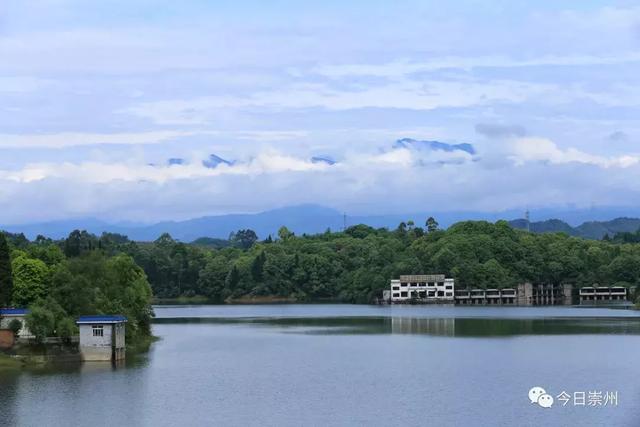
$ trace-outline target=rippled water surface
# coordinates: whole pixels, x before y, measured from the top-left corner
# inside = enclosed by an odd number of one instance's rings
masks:
[[[403,306],[386,307],[338,305],[269,305],[261,306],[158,306],[154,334],[161,338],[146,355],[129,359],[123,368],[95,362],[15,373],[0,372],[0,425],[84,426],[121,425],[251,425],[296,426],[301,425],[530,426],[633,426],[640,425],[640,318],[635,311],[602,309]],[[526,393],[533,386],[543,386],[553,397],[565,392],[617,392],[618,404],[576,406],[572,399],[565,407],[558,399],[550,409],[530,403]]]

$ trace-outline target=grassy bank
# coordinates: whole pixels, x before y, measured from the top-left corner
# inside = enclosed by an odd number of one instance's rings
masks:
[[[5,354],[1,353],[0,354],[0,371],[7,370],[12,370],[19,369],[22,367],[22,363],[19,361]]]

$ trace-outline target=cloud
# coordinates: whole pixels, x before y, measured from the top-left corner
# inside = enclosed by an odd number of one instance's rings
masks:
[[[389,206],[407,206],[413,210],[420,206],[437,206],[440,211],[470,210],[497,211],[525,206],[588,206],[592,204],[620,204],[640,196],[640,167],[637,163],[608,165],[600,157],[558,148],[548,141],[538,144],[535,153],[518,151],[526,163],[506,162],[499,168],[487,168],[482,160],[459,163],[421,163],[416,153],[404,148],[378,153],[350,153],[333,166],[273,151],[266,151],[233,166],[221,165],[212,170],[197,164],[153,167],[132,162],[124,163],[32,164],[19,171],[0,172],[0,202],[8,208],[0,211],[0,224],[57,218],[84,216],[142,221],[184,218],[216,213],[249,212],[300,203],[317,203],[344,209],[352,213],[389,212]],[[48,206],[43,211],[35,206]],[[440,152],[435,154],[449,155],[453,153]]]
[[[52,84],[52,80],[38,78],[30,76],[0,76],[0,93],[22,93],[35,92],[43,88],[48,85]]]
[[[533,56],[527,59],[521,59],[505,56],[492,55],[480,56],[437,56],[428,61],[420,62],[407,60],[382,63],[357,64],[353,63],[324,65],[313,68],[312,72],[334,79],[341,79],[346,77],[369,76],[388,78],[393,79],[414,74],[449,69],[471,70],[477,68],[517,68],[551,66],[579,66],[624,64],[640,62],[640,54],[632,51],[622,53],[597,55],[586,54],[561,56],[551,55],[543,55]]]
[[[494,102],[516,103],[554,91],[554,85],[501,80],[485,81],[469,79],[460,81],[432,80],[423,82],[407,80],[363,87],[342,89],[319,83],[309,83],[293,84],[288,87],[254,93],[246,96],[219,96],[188,99],[145,102],[119,111],[152,120],[155,124],[168,125],[188,125],[209,123],[230,109],[249,109],[279,111],[294,109],[306,109],[321,108],[334,111],[341,111],[368,108],[430,110],[441,108],[456,108],[490,104]]]
[[[36,3],[15,1],[3,11],[0,39],[0,130],[0,220],[59,215],[119,216],[124,219],[171,218],[228,211],[249,211],[302,202],[324,203],[350,210],[388,212],[391,206],[500,209],[539,202],[589,204],[632,199],[638,192],[637,150],[631,138],[613,132],[605,142],[615,141],[615,154],[604,152],[603,137],[618,129],[636,136],[640,105],[640,55],[636,36],[640,8],[526,3],[495,8],[446,3],[435,14],[428,2],[390,3],[381,10],[341,1],[301,6],[292,4],[218,7],[206,2],[184,2],[150,15],[150,2],[49,0]],[[391,146],[389,142],[407,135],[444,141],[468,141],[482,156],[459,150]],[[211,152],[237,162],[208,168],[201,164]],[[548,138],[533,138],[521,124]],[[339,162],[312,161],[314,156]]]
[[[197,133],[212,133],[210,132],[172,131],[151,131],[147,132],[115,133],[108,134],[84,133],[69,132],[54,134],[32,134],[28,135],[0,134],[0,148],[61,148],[87,145],[108,144],[124,144],[128,145],[155,144],[171,139],[193,135]]]
[[[28,164],[18,170],[0,170],[0,179],[21,183],[27,183],[54,178],[98,184],[113,182],[150,182],[163,183],[174,180],[186,180],[204,177],[213,177],[223,175],[243,175],[252,176],[290,172],[321,171],[330,166],[325,163],[315,163],[311,161],[280,153],[274,150],[268,150],[242,162],[234,162],[220,161],[212,168],[211,157],[200,162],[188,163],[176,158],[164,165],[144,164],[132,161],[106,163],[93,161],[86,161],[78,163],[65,162],[61,164],[44,162]]]
[[[490,139],[495,139],[515,137],[521,137],[525,136],[527,132],[523,126],[517,125],[491,124],[492,123],[477,123],[475,127],[476,132]]]
[[[560,149],[552,140],[542,138],[531,137],[527,138],[521,138],[513,141],[511,146],[512,158],[517,165],[523,165],[529,162],[542,162],[552,164],[579,163],[597,166],[604,168],[626,168],[637,165],[640,161],[640,156],[636,155],[626,155],[615,157],[607,157],[590,154],[575,148]]]

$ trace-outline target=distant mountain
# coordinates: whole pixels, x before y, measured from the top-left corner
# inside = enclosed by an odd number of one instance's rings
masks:
[[[418,140],[408,138],[404,138],[396,141],[393,148],[403,148],[419,150],[427,149],[427,150],[451,152],[459,151],[463,151],[473,155],[476,153],[475,148],[470,143],[451,144],[438,141]]]
[[[607,234],[612,237],[619,232],[636,232],[640,227],[640,218],[633,218],[622,217],[607,221],[591,221],[585,222],[575,228],[565,222],[558,219],[552,219],[544,221],[535,222],[531,222],[529,226],[530,231],[538,233],[553,232],[563,232],[573,236],[581,237],[589,239],[601,239]],[[515,228],[522,229],[527,229],[527,222],[523,219],[519,219],[510,221],[510,225]]]
[[[330,166],[336,164],[336,161],[331,158],[327,156],[313,156],[315,157],[311,157],[311,162],[315,164],[320,163],[324,163],[330,165]]]
[[[169,158],[167,161],[167,165],[171,166],[174,165],[182,165],[185,163],[184,159],[180,158]]]
[[[205,160],[202,161],[203,166],[207,167],[212,169],[217,167],[218,166],[223,164],[228,166],[232,166],[235,162],[226,160],[214,154],[210,154],[209,158]]]
[[[544,220],[546,221],[532,222],[529,225],[529,230],[534,233],[559,232],[563,232],[572,235],[576,235],[575,229],[565,222],[557,219]],[[527,220],[523,219],[516,219],[509,222],[512,227],[519,229],[527,229]]]
[[[112,223],[90,218],[82,218],[33,224],[13,225],[0,225],[0,229],[17,233],[23,232],[28,238],[33,239],[39,234],[56,239],[66,237],[73,229],[83,229],[98,235],[105,231],[123,234],[136,241],[149,241],[157,239],[162,233],[167,232],[177,239],[188,243],[200,238],[210,238],[198,240],[198,245],[219,246],[223,243],[215,239],[227,239],[230,233],[242,229],[250,228],[256,232],[262,240],[270,234],[275,237],[279,228],[284,225],[297,234],[308,234],[324,232],[328,228],[335,231],[342,229],[344,225],[365,224],[376,228],[385,227],[393,229],[402,221],[414,220],[417,226],[423,226],[428,216],[434,216],[443,229],[461,220],[480,220],[493,221],[520,216],[520,211],[505,211],[492,213],[482,212],[403,212],[398,214],[346,216],[338,210],[311,204],[276,209],[258,213],[208,216],[181,221],[166,221],[154,224],[124,223]],[[535,215],[560,218],[530,222],[530,230],[537,233],[552,232],[563,232],[571,235],[600,240],[607,232],[611,237],[617,232],[635,232],[640,226],[640,219],[623,217],[612,220],[579,222],[574,222],[572,226],[570,221],[587,217],[591,213],[591,219],[604,217],[608,211],[602,210],[568,211],[538,210]],[[515,228],[526,229],[526,220],[517,219],[509,222]],[[609,212],[618,212],[617,208],[611,208]]]

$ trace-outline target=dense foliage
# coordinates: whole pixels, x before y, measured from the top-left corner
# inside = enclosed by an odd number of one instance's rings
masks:
[[[78,315],[99,314],[122,314],[128,317],[127,338],[132,339],[149,335],[152,312],[151,306],[152,292],[144,272],[129,255],[120,251],[108,251],[103,249],[102,245],[109,247],[127,242],[126,238],[119,240],[110,234],[99,240],[85,232],[72,232],[68,239],[57,243],[40,236],[32,243],[20,235],[6,234],[10,242],[10,272],[9,279],[13,284],[11,298],[3,304],[30,308],[30,313],[27,317],[27,325],[38,339],[50,336],[68,338],[77,333],[75,319]],[[0,270],[0,283],[7,283],[7,275]],[[0,241],[5,241],[5,236],[0,232]],[[2,247],[0,242],[0,256]]]
[[[342,232],[326,232],[321,234],[297,236],[285,227],[280,229],[276,238],[259,241],[251,230],[239,230],[225,243],[217,240],[215,245],[202,244],[207,239],[200,239],[194,244],[181,243],[165,233],[153,242],[131,242],[124,236],[106,233],[99,237],[75,230],[68,238],[55,244],[42,242],[29,243],[19,236],[12,236],[13,245],[28,248],[13,253],[14,280],[16,289],[22,289],[23,284],[41,276],[42,262],[50,271],[53,265],[63,265],[47,276],[46,294],[65,304],[63,308],[70,313],[80,313],[98,307],[105,312],[132,313],[126,310],[145,310],[144,276],[136,264],[144,270],[157,298],[203,297],[212,302],[227,302],[249,297],[279,297],[304,301],[336,301],[365,303],[375,300],[388,287],[389,279],[403,274],[442,273],[455,278],[457,287],[503,288],[527,281],[534,283],[570,283],[577,286],[606,285],[637,285],[640,281],[640,245],[617,239],[606,241],[585,240],[560,233],[535,234],[511,228],[504,220],[496,223],[466,221],[458,223],[445,230],[439,230],[436,219],[430,218],[420,228],[411,221],[401,224],[394,230],[376,229],[363,225],[350,227]],[[41,297],[41,289],[32,285],[28,290],[17,292],[19,298]],[[124,281],[127,285],[115,285],[115,290],[108,284]],[[126,288],[133,294],[122,299]],[[100,298],[93,292],[100,288]]]
[[[6,237],[0,232],[0,307],[10,305],[13,289],[13,283],[10,252]]]

